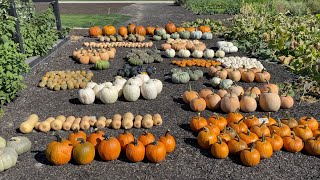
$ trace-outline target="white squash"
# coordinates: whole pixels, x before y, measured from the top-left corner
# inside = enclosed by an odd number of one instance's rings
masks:
[[[152,79],[148,80],[153,82],[154,84],[155,82],[155,85],[157,89],[157,94],[160,94],[163,88],[163,84],[161,80],[157,79]]]
[[[144,83],[150,80],[150,78],[148,74],[142,73],[143,74],[138,74],[136,77],[140,78],[143,82]]]
[[[0,135],[0,148],[2,148],[6,146],[6,140],[2,137]]]
[[[218,41],[217,43],[217,47],[220,49],[223,45],[224,47],[224,44],[227,42],[225,41]]]
[[[143,80],[141,78],[137,77],[133,77],[129,79],[126,81],[126,84],[131,84],[129,83],[134,84],[138,86],[141,86],[143,84]]]
[[[15,166],[18,158],[18,154],[16,153],[15,149],[14,149],[10,147],[2,147],[4,148],[0,148],[0,172],[1,172],[14,166]],[[5,177],[4,175],[3,177]]]
[[[97,84],[96,87],[95,85],[93,89],[96,99],[100,99],[99,94],[100,90],[105,87],[104,86],[103,84]]]
[[[16,150],[14,151],[16,151],[18,155],[20,155],[31,150],[32,143],[31,142],[28,137],[22,136],[15,136],[17,137],[12,137],[11,139],[7,141],[7,143],[6,147],[10,147],[14,149]]]
[[[210,49],[206,49],[203,55],[204,55],[205,58],[213,58],[215,53],[214,54],[214,50]]]
[[[99,94],[100,98],[101,101],[106,104],[113,103],[117,101],[118,97],[118,91],[116,87],[112,86],[107,86],[105,87],[101,90]]]
[[[132,101],[130,102],[138,100],[140,96],[140,87],[136,84],[130,83],[126,83],[123,88],[123,94],[125,98],[128,101]]]
[[[228,89],[232,86],[233,82],[231,79],[224,79],[224,81],[223,79],[219,85],[219,88],[222,89]]]
[[[192,54],[193,57],[196,58],[202,58],[203,54],[203,52],[198,50],[194,50]]]
[[[171,58],[175,57],[175,53],[176,54],[174,49],[170,49],[172,48],[165,50],[165,56],[169,58]]]
[[[201,39],[202,35],[202,32],[197,30],[198,31],[195,31],[191,32],[190,37],[192,39]]]
[[[123,94],[123,86],[121,85],[115,85],[114,87],[117,89],[118,93],[118,97],[121,97]]]
[[[121,89],[123,87],[127,80],[124,78],[120,76],[118,78],[116,75],[115,81],[113,83],[114,86],[121,86]]]
[[[145,83],[141,86],[141,93],[144,98],[148,100],[155,99],[156,99],[158,93],[157,92],[157,88],[155,84],[156,83],[151,82],[153,81],[149,81]]]
[[[93,89],[90,88],[87,88],[79,90],[78,97],[79,101],[83,104],[92,104],[95,100],[95,93]]]
[[[88,83],[87,82],[86,88],[90,88],[93,89],[95,85],[96,85],[98,84],[92,81]]]
[[[214,87],[218,87],[222,80],[222,79],[218,77],[214,77],[210,80],[210,84]]]
[[[103,87],[112,86],[113,86],[113,83],[111,82],[105,82],[101,84],[105,86]]]
[[[179,57],[183,58],[187,58],[190,57],[190,51],[185,49],[181,49],[178,53]]]
[[[221,48],[220,46],[220,50],[222,50],[226,53],[233,53],[238,51],[238,48],[237,47],[232,44],[234,43],[229,42],[225,43]]]
[[[225,57],[225,52],[222,50],[218,50],[218,52],[217,50],[215,54],[216,56],[217,57],[221,58]]]

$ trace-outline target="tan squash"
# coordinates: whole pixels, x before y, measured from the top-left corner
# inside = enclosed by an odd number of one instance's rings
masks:
[[[152,115],[148,114],[144,115],[144,116],[141,122],[142,127],[147,128],[148,129],[153,127],[153,122]]]
[[[119,114],[115,114],[112,119],[111,127],[114,129],[120,129],[121,127],[121,122],[122,116]]]
[[[70,130],[73,123],[76,118],[74,116],[70,116],[68,117],[67,118],[65,122],[64,122],[62,126],[63,130],[69,131]]]
[[[137,115],[134,120],[134,127],[137,128],[141,128],[141,122],[143,118],[141,115]]]
[[[24,133],[28,133],[32,132],[33,129],[38,122],[39,121],[39,117],[35,114],[31,114],[28,118],[27,120],[22,123],[21,124],[19,128],[20,132]]]
[[[51,128],[50,124],[52,124],[50,123],[56,119],[52,117],[50,117],[48,118],[44,121],[43,121],[39,124],[38,129],[42,132],[49,132]]]

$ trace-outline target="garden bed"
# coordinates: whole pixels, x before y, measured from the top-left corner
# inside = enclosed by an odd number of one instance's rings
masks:
[[[88,37],[76,42],[69,41],[28,73],[25,77],[27,88],[19,93],[17,99],[5,107],[5,114],[0,123],[0,134],[7,139],[12,136],[21,135],[17,130],[20,124],[32,113],[38,114],[42,121],[49,116],[66,115],[82,116],[89,115],[109,117],[116,113],[123,114],[128,111],[141,114],[152,113],[160,113],[165,121],[162,126],[151,128],[151,132],[158,136],[162,135],[166,129],[170,128],[177,141],[177,146],[175,152],[168,155],[165,161],[160,164],[153,164],[147,161],[139,163],[129,163],[123,155],[117,161],[103,162],[97,159],[89,165],[79,166],[72,163],[61,166],[52,166],[46,159],[44,152],[47,144],[54,139],[52,132],[48,133],[33,132],[25,135],[33,142],[32,150],[19,157],[19,161],[15,167],[9,169],[2,173],[5,179],[27,179],[36,178],[63,179],[67,177],[71,179],[86,179],[90,178],[97,179],[109,178],[118,179],[127,179],[131,178],[138,179],[174,179],[178,178],[187,179],[203,178],[226,179],[261,179],[266,177],[274,179],[287,179],[292,178],[296,179],[319,178],[320,172],[315,168],[320,166],[320,158],[300,153],[292,153],[281,151],[274,154],[272,158],[263,160],[259,165],[253,168],[249,168],[242,165],[238,157],[230,156],[223,160],[214,159],[208,150],[199,150],[196,139],[189,126],[189,122],[195,114],[181,99],[181,94],[188,89],[188,84],[173,84],[170,80],[166,80],[165,76],[174,67],[166,57],[162,63],[151,64],[157,68],[157,74],[150,77],[160,79],[164,84],[163,90],[156,100],[148,100],[140,99],[135,102],[128,102],[120,100],[113,104],[95,103],[91,105],[82,105],[77,99],[79,90],[53,91],[37,87],[40,79],[47,71],[58,70],[91,70],[94,65],[85,65],[79,64],[70,57],[75,48],[81,48],[82,43],[89,40]],[[179,10],[186,16],[178,21],[179,15],[173,16],[169,13],[172,7],[168,5],[163,5],[152,17],[153,9],[146,11],[141,18],[151,16],[144,22],[152,25],[163,24],[169,20],[178,20],[174,23],[180,23],[185,20],[199,17],[187,11]],[[110,60],[111,68],[101,71],[92,70],[94,74],[93,81],[101,83],[105,81],[112,81],[118,70],[125,63],[124,58],[130,48],[118,48],[115,59]],[[271,82],[275,83],[292,80],[296,77],[280,65],[266,63],[262,63],[271,74]],[[293,117],[299,117],[307,115],[313,116],[319,119],[319,109],[320,103],[298,105],[298,100],[289,111]],[[209,79],[205,77],[201,80],[190,83],[193,89],[199,90],[208,85]],[[110,135],[116,136],[124,130],[112,130],[107,128],[102,130]],[[219,39],[204,41],[208,47],[213,47]],[[286,110],[281,110],[272,116],[283,118]],[[131,129],[132,133],[137,136],[142,133],[142,129]],[[259,111],[251,114],[261,117],[267,113]],[[211,111],[205,110],[203,114],[206,118],[212,115]],[[238,83],[246,88],[257,84]],[[58,131],[63,137],[67,137],[68,132]],[[157,48],[163,41],[155,42]],[[232,55],[244,56],[243,52]],[[161,21],[154,16],[161,16]],[[199,68],[206,72],[207,68]]]

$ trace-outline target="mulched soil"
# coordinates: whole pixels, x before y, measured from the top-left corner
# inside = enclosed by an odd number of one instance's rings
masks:
[[[145,161],[138,163],[130,163],[122,156],[118,160],[110,162],[103,162],[97,158],[91,165],[79,166],[72,162],[62,166],[53,166],[46,160],[44,152],[47,144],[53,139],[52,132],[48,133],[33,132],[25,135],[33,141],[32,151],[19,156],[19,161],[16,166],[2,173],[2,177],[7,179],[112,179],[196,179],[205,179],[209,178],[216,179],[263,179],[267,177],[271,179],[319,179],[320,175],[319,169],[320,165],[320,159],[303,153],[290,153],[283,151],[277,152],[269,159],[263,160],[257,167],[249,168],[242,165],[238,157],[230,156],[223,160],[214,159],[208,150],[199,150],[195,135],[190,129],[188,123],[195,114],[188,106],[182,103],[181,94],[188,89],[188,84],[173,84],[164,77],[174,66],[170,64],[171,59],[166,59],[161,63],[153,64],[157,69],[157,74],[151,77],[161,79],[164,83],[164,88],[158,99],[149,101],[141,99],[135,102],[126,102],[121,99],[112,104],[95,103],[91,105],[83,105],[78,102],[77,97],[78,90],[56,92],[37,87],[38,82],[47,71],[56,70],[89,70],[93,65],[80,65],[69,57],[76,48],[80,48],[83,41],[89,40],[85,38],[78,42],[69,42],[55,52],[47,59],[36,66],[25,77],[27,89],[20,92],[16,100],[5,107],[5,114],[0,123],[0,134],[7,139],[22,134],[16,131],[22,121],[32,113],[37,113],[42,121],[49,116],[66,115],[82,116],[90,115],[111,117],[115,113],[124,113],[128,111],[141,114],[152,113],[160,113],[164,120],[164,125],[149,130],[158,137],[164,133],[166,129],[170,128],[177,141],[177,146],[175,152],[167,156],[165,161],[159,164],[155,164]],[[119,12],[129,12],[126,10],[141,6],[143,16],[138,22],[144,25],[149,24],[163,24],[170,19],[178,23],[184,20],[194,20],[197,16],[178,7],[167,5],[132,5],[124,8]],[[112,81],[117,71],[125,63],[123,58],[130,49],[126,48],[118,48],[115,60],[111,60],[111,68],[104,71],[93,71],[95,75],[93,79],[96,82]],[[320,118],[319,111],[320,103],[298,105],[297,100],[294,108],[289,110],[293,117],[300,117],[304,115],[311,115]],[[264,63],[265,67],[272,73],[272,83],[280,82],[293,79],[295,76],[285,70],[281,65]],[[204,78],[199,81],[191,82],[193,89],[198,90],[208,85],[209,78]],[[116,136],[124,130],[103,129],[107,134]],[[140,135],[144,129],[132,129],[131,132],[136,136]],[[276,117],[284,117],[285,110],[281,110],[272,115]],[[205,41],[208,47],[213,47],[218,39],[210,41]],[[254,83],[250,84],[238,83],[245,87],[258,85]],[[203,114],[206,118],[213,114],[207,110]],[[259,111],[251,114],[258,116],[267,114]],[[68,132],[56,132],[67,138]],[[164,41],[156,42],[157,48]],[[238,52],[236,55],[245,55]]]

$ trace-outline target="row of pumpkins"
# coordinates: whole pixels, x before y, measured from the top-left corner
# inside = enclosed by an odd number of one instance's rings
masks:
[[[98,119],[94,116],[86,116],[80,117],[59,115],[56,117],[49,117],[43,121],[39,121],[39,117],[35,114],[31,114],[25,121],[21,123],[19,129],[23,134],[30,133],[35,129],[41,132],[48,132],[51,130],[57,131],[64,130],[66,131],[79,129],[86,130],[91,127],[95,127],[101,129],[107,127],[115,129],[120,129],[121,127],[124,129],[139,128],[143,127],[149,129],[154,126],[158,126],[162,125],[163,121],[161,115],[157,114],[151,115],[152,114],[138,115],[134,116],[131,112],[126,112],[123,116],[119,114],[114,114],[112,118],[107,118],[103,116],[99,117]]]
[[[82,64],[87,64],[92,63],[90,64],[95,64],[100,61],[107,61],[114,58],[116,53],[116,49],[115,48],[105,49],[85,49],[81,48],[83,49],[73,51],[72,56],[74,59]]]
[[[110,25],[106,25],[101,28],[98,26],[93,26],[89,28],[89,36],[94,37],[98,37],[102,35],[108,36],[117,34],[117,33],[122,36],[128,36],[128,34],[137,34],[142,36],[149,35],[162,35],[168,33],[168,34],[172,34],[176,32],[181,32],[185,31],[192,32],[199,31],[194,27],[190,27],[186,28],[180,27],[176,27],[175,23],[168,22],[165,26],[165,28],[159,27],[155,27],[151,26],[145,27],[140,25],[130,24],[129,23],[127,27],[123,26],[119,27],[117,31],[116,26]],[[208,26],[201,26],[198,28],[200,33],[207,33],[211,32],[211,28]]]
[[[48,144],[45,151],[46,157],[53,165],[63,165],[68,163],[73,158],[76,163],[81,165],[90,164],[94,159],[97,153],[103,161],[110,161],[118,159],[122,151],[125,154],[128,160],[132,162],[140,162],[146,157],[150,162],[159,163],[165,160],[167,153],[171,153],[175,150],[176,143],[175,139],[168,131],[157,140],[153,134],[149,132],[145,132],[138,137],[140,138],[135,138],[132,133],[126,131],[118,135],[118,137],[112,137],[104,134],[104,132],[98,130],[91,133],[87,136],[85,132],[81,131],[75,131],[69,134],[68,139],[63,139],[58,135],[56,135],[57,139]]]
[[[155,99],[161,93],[163,86],[162,82],[157,79],[152,79],[146,74],[140,74],[127,80],[120,76],[116,76],[114,82],[107,82],[100,84],[93,82],[89,82],[86,88],[79,91],[78,96],[79,101],[83,104],[94,104],[95,99],[99,99],[106,104],[115,103],[119,97],[123,95],[126,100],[130,102],[137,101],[141,95],[148,100]]]
[[[197,139],[198,145],[203,149],[210,149],[212,155],[216,158],[222,159],[227,157],[230,154],[240,154],[240,158],[242,163],[247,166],[255,166],[259,164],[261,159],[270,158],[274,152],[279,151],[283,148],[289,152],[300,152],[303,148],[309,155],[320,156],[320,133],[318,121],[312,117],[301,117],[298,121],[293,118],[288,117],[281,120],[276,120],[269,116],[262,118],[258,118],[254,116],[245,117],[239,113],[230,113],[225,117],[215,114],[207,119],[199,115],[193,117],[190,123],[191,131],[198,132]]]
[[[278,95],[278,86],[271,84],[264,84],[260,89],[256,87],[252,88],[248,88],[245,93],[244,90],[241,86],[231,86],[225,89],[221,89],[216,93],[209,89],[201,89],[199,93],[190,89],[184,92],[182,98],[185,103],[189,104],[191,109],[196,112],[203,112],[206,108],[212,110],[217,110],[221,109],[224,113],[235,112],[238,110],[245,112],[255,112],[258,106],[264,111],[271,112],[278,111],[280,108],[287,109],[291,108],[294,104],[294,101],[292,97],[288,95]]]

